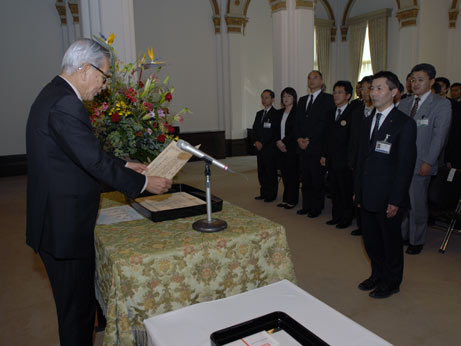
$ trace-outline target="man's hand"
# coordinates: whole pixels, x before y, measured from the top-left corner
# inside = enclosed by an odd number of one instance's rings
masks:
[[[387,216],[387,218],[391,218],[395,216],[397,214],[399,207],[397,206],[391,205],[393,204],[388,204],[387,211],[386,210]]]
[[[150,192],[156,194],[161,194],[166,192],[170,189],[172,184],[172,180],[166,178],[154,176],[148,176],[148,183],[146,189]]]
[[[321,166],[326,166],[326,158],[325,157],[321,157],[320,162]]]
[[[285,144],[280,140],[279,139],[276,143],[276,144],[278,148],[281,152],[287,152],[287,150]]]
[[[307,148],[309,143],[309,139],[307,138],[298,138],[297,141],[299,146],[301,150],[306,150]]]
[[[419,168],[418,173],[418,175],[423,176],[428,176],[430,173],[431,169],[431,165],[430,165],[425,162],[423,162]]]
[[[255,144],[256,149],[259,151],[261,151],[263,147],[262,143],[260,141],[256,141]]]
[[[145,164],[133,162],[127,162],[126,167],[131,169],[137,172],[142,174],[147,168],[147,167]]]

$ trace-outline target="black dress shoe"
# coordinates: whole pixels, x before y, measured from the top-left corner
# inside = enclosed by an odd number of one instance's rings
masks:
[[[266,198],[265,197],[264,202],[268,203],[272,202],[276,200],[276,198]]]
[[[371,277],[370,277],[359,284],[358,287],[359,289],[364,291],[368,291],[372,290],[377,287],[379,283],[379,279]]]
[[[257,196],[253,198],[256,200],[263,200],[266,198],[262,196]]]
[[[423,246],[422,244],[420,245],[412,245],[410,244],[407,249],[406,252],[406,253],[411,255],[415,255],[419,254],[422,250]]]
[[[340,229],[344,229],[349,227],[352,223],[351,221],[342,221],[336,225],[336,228]]]
[[[287,209],[292,209],[296,206],[295,205],[285,204],[284,208]]]
[[[369,293],[369,296],[373,298],[380,299],[387,298],[394,294],[399,292],[399,287],[379,287],[379,285],[376,289]]]
[[[298,215],[304,215],[308,213],[308,210],[306,209],[301,209],[296,212]]]
[[[357,230],[353,230],[351,233],[351,235],[356,236],[361,236],[362,234],[362,233],[361,229],[355,229]]]
[[[326,222],[327,225],[335,225],[339,223],[340,221],[340,219],[338,218],[334,218]]]
[[[310,218],[314,218],[318,217],[321,213],[321,211],[312,211],[308,213],[308,217]]]
[[[280,207],[283,208],[287,205],[284,203],[280,203],[276,205],[278,206],[276,207]]]

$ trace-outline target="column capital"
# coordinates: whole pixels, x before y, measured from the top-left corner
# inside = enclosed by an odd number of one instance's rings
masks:
[[[278,12],[279,11],[286,10],[287,8],[286,0],[270,0],[270,2],[272,13]]]
[[[227,32],[230,33],[243,33],[244,30],[247,22],[248,22],[248,17],[227,15],[226,14],[225,19],[227,26]]]
[[[61,24],[62,25],[67,25],[66,10],[64,2],[62,0],[60,1],[56,1],[55,6],[60,18]]]
[[[343,42],[347,41],[348,26],[344,25],[342,25],[340,29],[341,31],[341,41]]]
[[[215,33],[217,34],[221,32],[221,17],[216,15],[212,17],[213,25],[214,23]]]
[[[400,22],[400,26],[401,28],[409,26],[416,26],[417,22],[417,18],[419,11],[419,7],[417,6],[414,6],[399,10],[396,12],[396,16]]]
[[[312,0],[296,0],[296,9],[314,9],[314,1]]]
[[[450,9],[448,13],[449,17],[449,28],[456,28],[456,23],[459,11],[458,9]]]

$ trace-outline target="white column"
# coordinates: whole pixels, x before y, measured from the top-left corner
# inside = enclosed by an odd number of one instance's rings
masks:
[[[244,85],[243,81],[244,81],[242,73],[242,33],[228,33],[229,59],[229,80],[230,110],[230,135],[229,139],[238,139],[245,138],[246,134],[246,122],[242,110]]]
[[[136,61],[135,33],[133,5],[133,0],[81,0],[82,10],[82,20],[83,36],[92,39],[93,35],[97,36],[101,33],[107,37],[113,32],[116,36],[113,47],[117,50],[119,59],[127,63]]]
[[[295,69],[295,79],[292,86],[296,89],[299,96],[304,95],[307,89],[307,74],[313,69],[314,63],[314,6],[310,8],[298,8],[295,10],[294,23],[294,36],[295,40],[292,52],[294,53],[295,59],[294,63]]]
[[[291,86],[289,69],[293,67],[293,61],[289,61],[290,58],[293,59],[295,54],[290,53],[291,41],[294,39],[290,33],[291,26],[289,26],[289,15],[287,9],[281,9],[272,13],[272,39],[273,61],[273,86],[276,97],[275,104],[280,104],[279,96],[284,87]]]
[[[398,65],[397,76],[398,74],[401,78],[403,82],[407,75],[416,64],[421,62],[418,57],[419,55],[418,29],[417,26],[408,26],[400,28],[399,37],[399,48]]]

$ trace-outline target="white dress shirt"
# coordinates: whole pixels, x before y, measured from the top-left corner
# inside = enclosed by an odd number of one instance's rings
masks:
[[[382,111],[378,111],[378,109],[377,108],[373,119],[372,122],[370,130],[370,140],[375,126],[376,120],[376,115],[377,113],[381,113],[382,114],[378,125],[378,129],[379,129],[388,115],[392,110],[394,108],[394,104],[392,104],[392,105]]]

